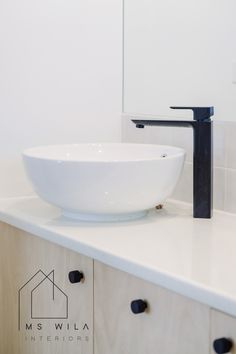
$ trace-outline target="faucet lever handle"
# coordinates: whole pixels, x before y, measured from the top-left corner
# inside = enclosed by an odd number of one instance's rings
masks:
[[[172,109],[190,110],[194,111],[193,112],[193,119],[197,121],[202,121],[209,120],[212,115],[213,117],[214,113],[214,108],[213,106],[209,107],[192,107],[174,106],[169,107]]]

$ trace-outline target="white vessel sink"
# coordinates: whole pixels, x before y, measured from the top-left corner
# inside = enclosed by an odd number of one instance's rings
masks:
[[[81,220],[100,221],[111,221],[132,219],[144,216],[148,209],[164,202],[172,193],[182,172],[185,154],[184,150],[177,147],[143,144],[109,143],[95,144],[78,144],[35,147],[24,151],[23,156],[25,166],[28,176],[32,183],[35,191],[42,199],[56,206],[61,208],[64,216]]]

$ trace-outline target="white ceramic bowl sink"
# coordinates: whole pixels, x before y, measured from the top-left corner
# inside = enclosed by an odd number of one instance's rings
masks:
[[[42,199],[56,206],[61,208],[64,216],[81,220],[100,221],[110,221],[131,219],[141,217],[151,208],[164,202],[166,198],[170,197],[177,183],[182,172],[185,154],[184,150],[176,147],[145,144],[108,143],[96,144],[78,144],[35,147],[24,151],[23,156],[25,166],[28,176],[32,183],[35,191]]]

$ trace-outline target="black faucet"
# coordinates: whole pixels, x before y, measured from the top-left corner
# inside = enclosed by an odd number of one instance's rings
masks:
[[[180,107],[172,106],[171,109],[188,109],[193,111],[193,120],[137,120],[135,119],[131,121],[135,123],[137,128],[144,128],[144,126],[160,126],[183,127],[193,127],[193,142],[194,140],[193,149],[193,214],[194,218],[212,218],[213,190],[213,123],[210,117],[214,115],[214,107]]]

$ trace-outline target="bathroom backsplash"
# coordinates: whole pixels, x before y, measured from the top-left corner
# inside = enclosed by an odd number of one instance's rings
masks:
[[[183,201],[192,202],[193,176],[193,146],[192,129],[185,128],[159,127],[146,127],[143,129],[136,129],[134,124],[131,121],[132,118],[155,118],[145,115],[123,114],[122,119],[122,142],[150,143],[177,146],[186,149],[186,159],[183,173],[174,193],[172,198]],[[214,209],[223,210],[229,212],[236,213],[236,126],[236,122],[218,121],[214,121],[213,132],[214,156],[214,194]]]

